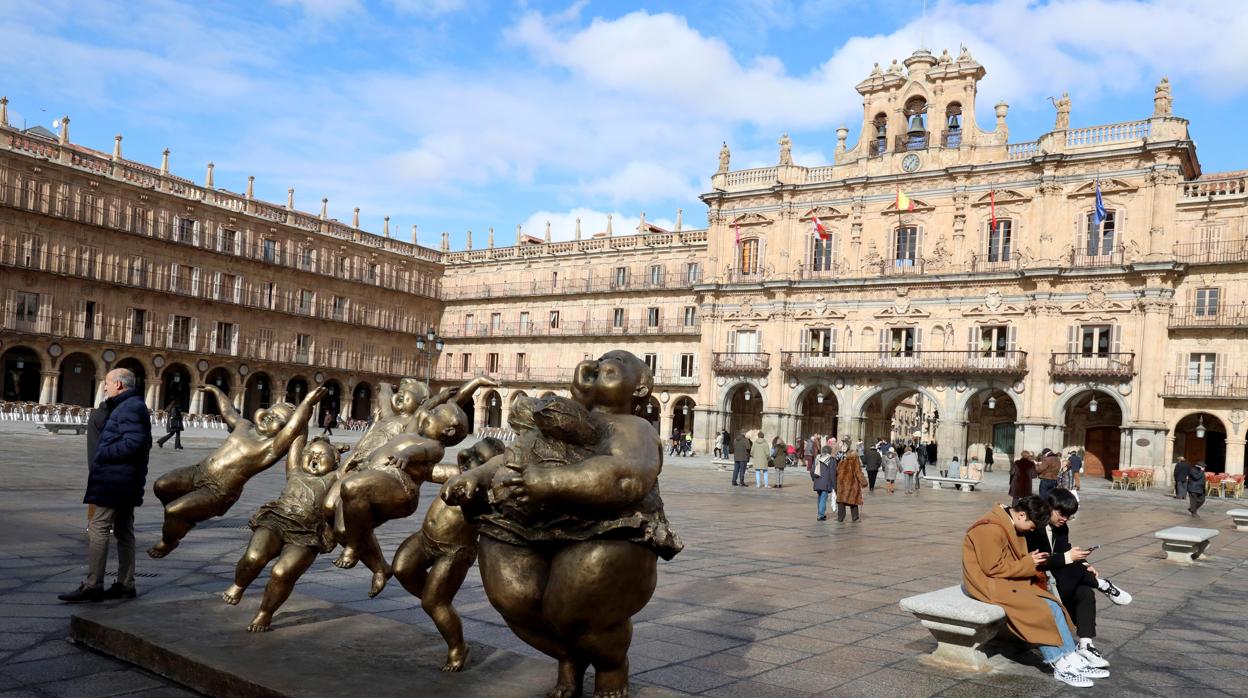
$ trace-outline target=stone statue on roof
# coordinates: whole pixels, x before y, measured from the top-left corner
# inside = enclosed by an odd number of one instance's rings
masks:
[[[1155,106],[1154,117],[1172,116],[1172,94],[1168,77],[1163,77],[1155,89],[1154,102]]]
[[[725,173],[729,171],[730,151],[725,140],[719,152],[719,161],[717,173]]]
[[[784,133],[778,142],[780,147],[779,154],[779,164],[783,166],[788,165],[794,165],[791,153],[792,147],[792,142],[787,133]]]
[[[1063,92],[1061,98],[1049,98],[1055,107],[1056,111],[1056,116],[1054,130],[1065,130],[1069,128],[1070,120],[1071,102],[1068,92]]]

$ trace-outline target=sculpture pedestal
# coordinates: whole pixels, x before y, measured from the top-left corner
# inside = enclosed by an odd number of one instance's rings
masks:
[[[261,596],[259,586],[236,607],[228,606],[216,595],[147,603],[141,599],[108,607],[95,606],[76,613],[71,620],[71,640],[139,666],[204,694],[236,698],[291,696],[301,697],[454,695],[503,697],[540,696],[553,685],[557,671],[554,661],[533,658],[472,642],[468,667],[461,673],[441,673],[446,650],[440,636],[410,625],[294,593],[275,617],[272,632],[252,634],[245,631]]]

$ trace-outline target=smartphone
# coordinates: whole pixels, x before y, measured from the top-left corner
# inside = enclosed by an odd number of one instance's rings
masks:
[[[1099,549],[1100,545],[1098,543],[1097,545],[1089,546],[1091,547],[1087,548],[1088,552],[1091,552],[1096,550]]]

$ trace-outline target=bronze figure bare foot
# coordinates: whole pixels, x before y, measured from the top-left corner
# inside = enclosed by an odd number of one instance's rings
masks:
[[[233,583],[222,595],[222,599],[229,605],[237,605],[241,599],[245,589]]]
[[[167,543],[162,540],[149,549],[148,554],[152,559],[159,559],[165,557],[177,547],[177,543]]]
[[[271,615],[264,611],[259,611],[248,626],[247,631],[253,633],[266,632],[270,631]]]
[[[446,662],[441,670],[444,672],[459,672],[465,667],[469,653],[469,646],[466,643],[449,649]]]

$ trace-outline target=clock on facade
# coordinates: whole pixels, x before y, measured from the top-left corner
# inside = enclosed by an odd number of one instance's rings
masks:
[[[920,167],[920,160],[918,154],[910,153],[905,156],[902,161],[902,167],[905,172],[914,172]]]

